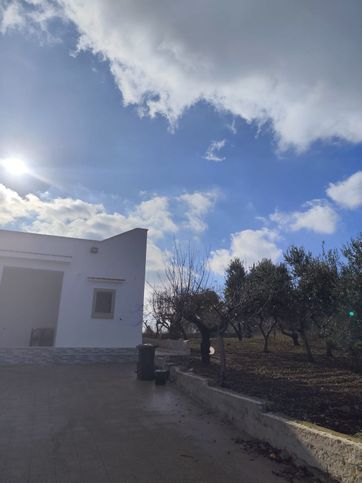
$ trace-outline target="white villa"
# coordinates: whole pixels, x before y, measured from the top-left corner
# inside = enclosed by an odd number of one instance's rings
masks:
[[[31,346],[53,346],[61,348],[135,348],[141,341],[145,271],[147,230],[138,228],[101,241],[70,238],[0,230],[0,348],[23,348]]]

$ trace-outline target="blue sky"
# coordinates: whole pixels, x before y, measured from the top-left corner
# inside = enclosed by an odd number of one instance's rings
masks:
[[[361,67],[359,58],[360,30],[355,19],[359,3],[352,1],[343,7],[333,0],[326,15],[321,1],[311,5],[292,7],[278,0],[271,14],[265,0],[226,2],[221,13],[219,4],[212,1],[207,12],[190,2],[184,5],[187,15],[178,10],[176,2],[171,9],[156,1],[151,12],[147,2],[105,1],[90,0],[84,8],[82,2],[30,1],[0,1],[0,159],[21,158],[27,165],[30,173],[17,177],[0,168],[0,226],[4,228],[101,239],[137,226],[150,228],[148,275],[152,280],[175,239],[188,240],[210,252],[211,269],[219,276],[232,256],[239,256],[249,264],[265,256],[280,261],[282,252],[292,242],[318,251],[322,242],[337,248],[361,231],[362,191],[362,145]],[[203,23],[196,19],[203,12]]]

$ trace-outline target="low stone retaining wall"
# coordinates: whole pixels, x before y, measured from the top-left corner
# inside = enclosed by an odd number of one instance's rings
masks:
[[[255,399],[230,391],[215,387],[209,386],[207,380],[189,373],[185,373],[177,368],[172,368],[172,375],[178,386],[190,396],[208,408],[215,411],[233,423],[238,429],[254,438],[267,442],[275,448],[285,451],[293,457],[296,461],[321,470],[339,481],[346,483],[353,483],[362,482],[362,444],[352,438],[345,437],[341,434],[328,431],[313,425],[311,426],[291,420],[283,416],[266,412],[264,401]]]
[[[142,342],[155,345],[160,348],[166,350],[175,351],[186,354],[190,354],[191,350],[190,345],[190,341],[179,339],[180,340],[151,338],[144,337]]]
[[[0,365],[43,364],[41,365],[54,364],[82,364],[105,363],[116,363],[135,362],[137,359],[137,348],[74,348],[52,347],[29,347],[27,348],[0,348]]]

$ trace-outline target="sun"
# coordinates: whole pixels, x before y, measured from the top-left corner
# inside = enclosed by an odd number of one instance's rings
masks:
[[[11,175],[20,176],[27,173],[28,172],[28,168],[24,161],[22,159],[15,157],[9,157],[2,160],[1,164],[6,171]]]

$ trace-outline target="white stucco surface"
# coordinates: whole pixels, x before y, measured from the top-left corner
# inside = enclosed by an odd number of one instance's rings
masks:
[[[17,267],[59,272],[63,272],[63,280],[56,328],[55,347],[134,347],[141,342],[145,272],[147,230],[135,229],[102,241],[87,240],[0,230],[0,298],[5,285],[3,281],[4,267]],[[92,317],[93,292],[95,288],[116,290],[114,319],[97,319]],[[0,314],[0,327],[7,325],[6,314]],[[26,302],[23,297],[13,298],[20,305]],[[46,320],[41,320],[38,327],[46,327]],[[6,347],[16,346],[7,340]],[[12,323],[18,323],[14,319]],[[11,308],[6,309],[11,312]]]

